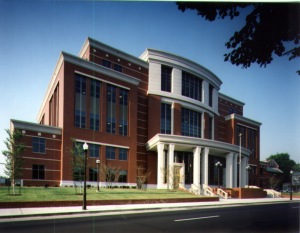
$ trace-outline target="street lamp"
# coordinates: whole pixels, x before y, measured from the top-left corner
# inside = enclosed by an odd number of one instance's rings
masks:
[[[239,188],[243,187],[242,186],[241,183],[242,185],[241,178],[241,170],[242,172],[241,167],[241,145],[242,133],[240,133],[239,136]]]
[[[216,169],[217,167],[218,177],[218,186],[220,189],[220,178],[219,169],[223,166],[221,165],[223,164],[218,161],[219,162],[215,163]]]
[[[250,177],[251,167],[252,166],[248,165],[247,164],[246,169],[248,172],[248,187],[249,189],[250,181]]]
[[[99,174],[100,176],[99,172],[100,160],[98,159],[96,160],[97,168],[97,190],[99,193],[100,189],[99,185],[100,179],[100,177],[98,182],[98,180]]]
[[[290,192],[290,200],[292,200],[292,194],[293,188],[292,190],[292,185],[293,179],[292,181],[293,175],[293,169],[292,171],[291,169],[290,174],[291,180],[290,178],[291,182],[291,183],[290,187],[291,185],[290,189],[291,187]]]
[[[87,158],[88,144],[85,142],[83,146],[83,149],[85,153],[84,164],[84,186],[83,201],[83,205],[82,209],[85,210],[86,210],[86,174]]]

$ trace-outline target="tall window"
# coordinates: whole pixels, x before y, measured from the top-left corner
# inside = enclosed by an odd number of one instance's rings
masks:
[[[89,144],[89,149],[90,157],[97,158],[99,158],[100,150],[100,146],[95,144]]]
[[[257,136],[256,131],[257,130],[251,129],[248,128],[248,137],[247,137],[248,139],[247,148],[252,152],[251,155],[252,158],[256,158],[256,134]]]
[[[213,91],[214,87],[210,84],[209,85],[209,106],[212,107],[213,105]]]
[[[90,129],[93,130],[99,130],[100,120],[100,82],[96,80],[91,80],[91,84],[90,89],[91,87],[90,98]]]
[[[197,137],[200,138],[201,136],[201,113],[189,109],[183,108],[182,107],[181,114],[181,134],[185,136]]]
[[[103,59],[102,61],[102,65],[108,68],[111,68],[111,62],[107,60]]]
[[[108,146],[106,148],[106,159],[113,160],[117,159],[116,158],[115,154],[116,148]]]
[[[32,151],[35,153],[46,153],[46,142],[45,138],[35,137],[33,137],[32,140]]]
[[[43,165],[38,165],[34,164],[33,166],[32,164],[32,179],[37,179],[41,180],[45,179],[45,166]]]
[[[189,73],[183,71],[182,74],[182,95],[199,101],[202,101],[202,80],[199,78]]]
[[[209,139],[213,139],[213,118],[211,117],[209,117]]]
[[[85,128],[86,122],[86,78],[79,75],[76,75],[75,80],[75,126],[81,128]]]
[[[164,134],[171,134],[171,104],[161,103],[161,117],[160,132]]]
[[[106,132],[115,134],[116,130],[116,87],[111,85],[107,84],[107,95],[106,108],[107,106],[106,113]]]
[[[119,160],[127,160],[128,154],[128,150],[123,148],[119,148]]]
[[[119,134],[125,136],[128,134],[128,90],[122,89],[120,89],[119,92]]]
[[[161,69],[161,90],[164,91],[171,92],[171,80],[172,68],[164,66],[162,66]]]
[[[237,144],[238,146],[240,142],[240,138],[239,136],[241,133],[241,145],[242,147],[246,147],[246,139],[245,141],[246,135],[245,136],[246,132],[246,128],[244,126],[238,125],[237,126]]]

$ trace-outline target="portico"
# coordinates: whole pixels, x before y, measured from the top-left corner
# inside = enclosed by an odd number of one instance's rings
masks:
[[[173,135],[158,134],[148,141],[147,146],[148,150],[157,152],[157,189],[172,188],[174,177],[174,171],[176,171],[180,184],[186,187],[194,186],[200,189],[206,185],[208,186],[212,186],[216,185],[217,170],[214,165],[216,161],[223,161],[223,164],[220,176],[222,178],[220,183],[222,187],[231,188],[238,187],[238,180],[239,176],[238,172],[239,160],[239,146],[217,141],[183,136]],[[242,188],[247,184],[247,173],[246,168],[251,151],[241,147],[241,171]]]

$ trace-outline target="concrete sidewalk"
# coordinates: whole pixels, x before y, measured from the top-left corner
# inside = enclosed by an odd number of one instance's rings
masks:
[[[144,211],[155,210],[170,210],[174,209],[207,207],[226,206],[242,205],[259,204],[269,204],[289,202],[296,202],[300,202],[300,198],[293,198],[293,201],[288,198],[259,198],[257,199],[220,199],[220,201],[212,202],[203,202],[181,203],[165,203],[145,204],[123,205],[111,205],[87,206],[87,210],[82,210],[82,206],[62,207],[54,207],[32,208],[22,208],[0,209],[0,219],[30,217],[45,216],[66,215],[83,214],[90,213],[88,214],[97,213],[105,213],[125,211],[139,211],[146,210]]]

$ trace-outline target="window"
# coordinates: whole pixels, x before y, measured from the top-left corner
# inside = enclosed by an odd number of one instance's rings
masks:
[[[250,156],[252,157],[250,158],[256,158],[256,130],[252,129],[249,129],[248,127],[248,133],[247,140],[248,138],[247,148],[252,152]]]
[[[102,65],[108,68],[111,68],[111,62],[107,60],[103,59],[102,61]]]
[[[106,159],[113,160],[115,160],[115,149],[116,148],[107,146],[106,149]]]
[[[127,160],[128,152],[128,150],[127,149],[119,148],[119,160]]]
[[[240,139],[239,135],[241,134],[241,145],[242,147],[246,147],[246,139],[245,141],[246,135],[245,136],[246,132],[246,128],[240,125],[237,125],[237,145],[240,145]]]
[[[95,144],[89,144],[89,149],[90,157],[95,158],[99,158],[100,146]]]
[[[201,136],[201,113],[189,109],[183,108],[182,107],[181,114],[181,134],[184,136],[198,137],[199,139]]]
[[[36,164],[32,165],[32,179],[36,179],[41,180],[45,179],[45,166],[43,165],[34,165]]]
[[[119,171],[118,183],[119,182],[123,183],[127,182],[127,171],[126,170],[123,170]]]
[[[33,137],[32,140],[32,149],[34,153],[46,153],[46,142],[45,138]]]
[[[117,72],[122,72],[122,66],[118,64],[114,64],[114,70],[119,71]]]
[[[171,92],[171,80],[172,68],[164,66],[162,66],[161,69],[161,90],[164,91]]]
[[[86,116],[86,78],[79,75],[76,75],[75,80],[75,126],[79,128],[85,128]]]
[[[202,80],[199,78],[193,75],[183,71],[182,74],[182,95],[199,101],[202,101]]]
[[[210,84],[209,85],[209,106],[212,107],[213,105],[213,91],[214,87]]]
[[[89,168],[89,179],[87,180],[92,181],[97,181],[98,171],[97,173],[97,168]]]
[[[171,104],[161,103],[161,119],[160,132],[164,134],[171,134]]]
[[[209,138],[207,139],[213,139],[213,118],[211,117],[209,117],[209,130],[208,128],[209,132]]]
[[[116,87],[108,84],[107,87],[107,95],[106,108],[107,106],[106,113],[106,132],[115,134],[116,132]]]
[[[77,166],[73,168],[73,180],[76,181],[83,181],[84,179],[84,168],[82,167]]]
[[[90,86],[91,90],[90,95],[90,129],[98,131],[99,130],[100,120],[100,82],[96,80],[91,80],[91,84]]]
[[[122,89],[120,89],[119,94],[119,134],[125,136],[128,134],[128,90]]]

